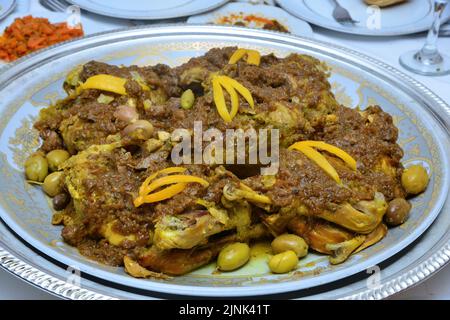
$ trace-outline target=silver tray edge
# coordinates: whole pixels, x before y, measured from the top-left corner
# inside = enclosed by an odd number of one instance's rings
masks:
[[[391,76],[403,82],[405,89],[413,89],[433,103],[429,104],[432,110],[443,123],[445,128],[450,132],[450,106],[433,92],[421,83],[393,67],[385,63],[357,51],[328,42],[297,36],[292,36],[245,28],[238,28],[219,26],[204,26],[192,24],[187,29],[206,31],[204,30],[221,30],[234,31],[235,33],[244,32],[250,35],[267,34],[274,36],[287,38],[291,40],[301,40],[325,46],[334,50],[339,51],[366,61],[385,71]],[[0,267],[8,272],[41,289],[62,298],[69,299],[110,300],[115,298],[110,296],[96,292],[92,290],[78,287],[42,271],[27,262],[22,260],[2,247],[0,241]],[[384,283],[378,289],[369,289],[339,298],[341,299],[381,299],[386,298],[418,284],[443,268],[450,260],[450,238],[428,258],[412,269]],[[37,55],[51,54],[52,50],[72,43],[87,42],[94,39],[118,33],[142,29],[176,28],[180,25],[169,24],[154,26],[141,26],[98,33],[76,40],[67,41],[57,45],[38,51],[16,61],[1,69],[0,73],[5,73],[17,65],[24,65]],[[181,33],[187,33],[185,25]],[[441,111],[445,111],[444,120]],[[450,235],[448,230],[446,236]]]

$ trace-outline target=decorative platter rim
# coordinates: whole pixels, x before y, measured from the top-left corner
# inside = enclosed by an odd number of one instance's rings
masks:
[[[154,27],[141,27],[121,30],[114,32],[107,32],[67,43],[60,46],[53,47],[20,60],[5,69],[3,75],[12,71],[17,76],[22,72],[26,71],[28,67],[33,65],[33,59],[41,63],[52,57],[73,46],[83,49],[93,44],[98,40],[109,41],[128,36],[150,35],[161,36],[161,34],[171,35],[178,34],[182,35],[191,34],[207,34],[211,35],[225,33],[237,37],[251,37],[263,40],[267,42],[278,41],[301,45],[307,45],[346,54],[352,57],[375,67],[380,71],[384,71],[387,78],[394,78],[399,86],[400,79],[405,82],[400,86],[404,89],[415,90],[417,98],[429,102],[431,110],[447,129],[447,140],[448,134],[450,108],[445,102],[424,86],[396,69],[377,60],[355,51],[332,44],[315,40],[241,28],[237,29],[232,27],[214,26],[199,26],[193,25],[181,27],[169,25]],[[422,280],[437,270],[449,260],[448,243],[436,252],[439,258],[438,266],[430,261],[421,267],[425,270],[429,270],[422,276],[409,277],[405,279],[405,275],[398,276],[408,287]],[[8,252],[0,247],[0,265],[18,275],[25,280],[43,287],[42,284],[37,284],[30,275],[34,272],[24,274],[13,271],[10,267],[11,260],[22,266],[21,270],[31,268],[38,270],[27,263],[26,259],[23,261],[15,256],[14,252]],[[380,290],[386,294],[380,294],[383,298],[404,289],[405,286],[387,287],[383,289],[378,288],[376,294],[374,289],[359,297],[364,298],[379,297]],[[70,298],[72,296],[51,290],[47,287],[46,289],[64,297]],[[56,281],[60,282],[63,280],[47,275],[50,282]],[[431,224],[432,220],[427,224],[422,226],[421,234]],[[225,288],[231,292],[235,287]],[[444,111],[444,116],[436,113]],[[0,73],[0,82],[3,77]],[[210,290],[207,294],[211,294]]]

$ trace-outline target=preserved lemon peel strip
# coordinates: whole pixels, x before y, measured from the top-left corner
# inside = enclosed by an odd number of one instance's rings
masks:
[[[219,81],[219,78],[215,77],[212,79],[213,91],[213,96],[215,104],[219,114],[224,121],[227,122],[231,122],[232,120],[230,113],[229,113],[226,105],[225,98],[223,92],[222,87]]]
[[[99,74],[93,76],[89,78],[83,83],[78,88],[82,90],[87,89],[97,89],[101,90],[115,93],[123,95],[127,95],[125,88],[126,79],[110,75],[104,74]]]
[[[146,189],[147,192],[151,192],[163,186],[176,183],[188,183],[193,182],[198,183],[205,187],[209,187],[209,183],[205,180],[201,178],[196,176],[186,175],[170,175],[155,180],[150,184],[149,185]]]
[[[321,168],[332,178],[338,183],[341,184],[341,181],[336,171],[326,159],[324,156],[314,149],[313,148],[306,145],[299,144],[295,144],[289,147],[290,150],[294,149],[299,151],[303,153],[308,158],[313,161]]]
[[[239,99],[238,95],[236,91],[231,84],[225,81],[221,82],[219,81],[220,83],[230,96],[231,103],[231,107],[230,116],[232,120],[236,115],[238,111],[239,103]]]
[[[259,52],[255,50],[248,50],[247,59],[247,63],[252,64],[258,66],[259,66],[261,57]]]
[[[222,83],[227,83],[233,87],[249,104],[253,109],[254,107],[254,101],[251,92],[245,87],[237,81],[227,76],[218,76],[219,81],[222,85]]]
[[[77,88],[78,94],[81,90],[90,89],[96,89],[116,93],[122,95],[127,95],[126,91],[125,86],[127,79],[106,74],[99,74],[88,78],[88,79]],[[140,84],[143,90],[149,91],[150,89],[149,87],[143,84]]]
[[[260,62],[260,54],[258,51],[249,49],[244,49],[240,48],[235,51],[232,55],[229,60],[229,64],[235,64],[245,56],[247,56],[246,57],[245,61],[249,64],[251,64],[259,66]]]
[[[230,64],[234,64],[238,62],[240,60],[246,55],[247,51],[247,49],[244,49],[240,48],[236,50],[231,56],[228,63]]]
[[[226,122],[231,122],[235,115],[237,114],[239,105],[239,100],[238,93],[247,101],[252,108],[254,108],[254,101],[251,92],[245,87],[237,81],[229,77],[225,76],[215,76],[212,78],[213,96],[214,102],[221,118]],[[230,96],[231,104],[231,111],[228,111],[222,87],[227,91]]]
[[[357,164],[356,160],[346,152],[343,150],[335,146],[326,143],[322,141],[316,141],[308,140],[306,141],[301,141],[293,144],[290,148],[296,149],[295,148],[299,145],[304,145],[326,151],[338,157],[344,161],[352,170],[356,170]]]
[[[162,169],[151,175],[143,182],[139,190],[139,194],[148,193],[147,188],[150,182],[154,179],[159,175],[162,174],[181,173],[185,172],[188,169],[181,167],[167,167],[169,168]]]
[[[137,197],[134,201],[135,208],[145,203],[150,203],[162,201],[170,198],[181,192],[185,189],[187,184],[185,183],[178,183],[170,186],[162,190],[148,195],[142,196],[141,195]]]
[[[175,173],[183,173],[188,169],[181,167],[169,167],[164,169],[160,170],[146,178],[139,189],[139,194],[133,201],[136,208],[143,204],[157,202],[168,199],[181,192],[185,189],[188,183],[198,183],[205,187],[209,187],[209,183],[205,180],[199,177],[188,175],[172,174]],[[169,186],[157,192],[150,193],[168,184]],[[169,174],[166,176],[156,179],[159,174]]]

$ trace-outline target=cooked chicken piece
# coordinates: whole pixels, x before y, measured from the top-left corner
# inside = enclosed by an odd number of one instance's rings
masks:
[[[108,164],[105,155],[109,155],[112,151],[121,145],[115,142],[114,144],[94,145],[70,158],[62,165],[61,169],[63,169],[65,174],[65,184],[74,202],[75,210],[81,213],[85,211],[85,200],[92,196],[85,187],[84,182],[91,179],[96,179],[96,175],[94,173],[99,170],[105,170]],[[93,157],[95,157],[97,161],[92,161]]]
[[[303,132],[312,132],[313,130],[312,126],[295,104],[284,102],[275,102],[268,111],[259,111],[253,118],[258,121],[260,126],[272,127],[280,130],[280,135],[281,147],[288,147],[305,136]]]
[[[354,171],[344,165],[340,159],[327,155],[326,159],[336,168],[343,180],[343,185],[339,185],[314,163],[298,152],[280,152],[280,169],[275,178],[275,183],[269,187],[265,186],[263,178],[259,176],[246,179],[245,183],[257,190],[247,196],[242,188],[230,187],[231,192],[224,189],[224,196],[227,197],[227,191],[237,196],[244,197],[250,202],[270,212],[281,206],[279,214],[292,216],[292,213],[316,217],[332,222],[354,232],[365,234],[369,233],[377,227],[382,220],[387,208],[387,203],[383,194],[375,191],[371,183],[364,179],[362,174]],[[315,200],[327,194],[326,203]]]
[[[139,265],[140,264],[127,256],[125,256],[123,260],[124,264],[125,271],[132,276],[136,278],[151,278],[162,279],[166,279],[170,278],[170,277],[164,274],[150,271]]]
[[[183,275],[208,263],[214,258],[227,243],[223,243],[214,247],[202,249],[198,248],[187,250],[178,249],[166,250],[162,250],[154,246],[144,252],[138,260],[139,264],[155,272],[161,272],[170,275]]]
[[[342,243],[353,238],[355,234],[333,224],[317,218],[302,216],[291,219],[288,225],[289,230],[303,238],[313,250],[326,254],[330,254],[333,252],[326,245]]]
[[[296,216],[296,214],[290,210],[289,212],[284,214],[280,213],[268,214],[261,213],[260,216],[261,219],[266,226],[274,237],[275,237],[284,233],[285,233],[288,225]]]
[[[135,190],[140,185],[140,178],[133,168],[120,164],[121,161],[125,162],[129,160],[130,155],[122,148],[119,143],[92,146],[72,157],[67,160],[62,167],[65,174],[65,187],[74,201],[68,213],[73,223],[63,229],[63,237],[68,243],[79,244],[84,238],[106,238],[113,246],[129,246],[133,243],[138,244],[148,244],[151,232],[151,216],[146,216],[139,212],[140,209],[134,207],[131,191]],[[120,179],[124,174],[132,178],[126,180]],[[81,231],[84,237],[78,236]],[[131,222],[131,219],[140,222]]]
[[[252,226],[247,234],[247,238],[244,240],[236,234],[225,236],[205,246],[200,246],[192,249],[182,250],[184,249],[161,250],[156,245],[142,252],[138,259],[139,264],[144,267],[156,272],[161,272],[170,275],[182,275],[198,268],[208,263],[219,254],[220,250],[227,244],[237,241],[249,241],[252,239],[262,238],[268,234],[267,229],[263,226],[261,224]]]
[[[366,237],[365,235],[359,235],[351,239],[340,243],[334,244],[326,244],[326,248],[332,252],[331,256],[329,258],[330,264],[339,264],[347,260],[350,255],[365,241]]]
[[[382,193],[376,192],[374,200],[368,201],[361,201],[354,205],[347,203],[342,204],[335,212],[325,211],[315,215],[316,216],[341,226],[347,229],[358,233],[367,234],[371,232],[380,224],[387,209],[387,204]]]
[[[367,235],[364,241],[353,253],[357,253],[382,240],[386,235],[388,230],[386,225],[384,223],[380,223],[371,233],[367,234]]]
[[[208,210],[196,210],[193,211],[174,216],[165,216],[155,225],[155,235],[153,241],[156,247],[162,250],[175,248],[184,249],[190,249],[197,245],[206,244],[210,236],[223,231],[231,227],[225,225],[209,214]]]
[[[288,225],[288,229],[294,233],[304,238],[305,240],[312,249],[318,252],[331,255],[330,259],[330,263],[335,264],[341,263],[347,259],[351,254],[356,253],[380,241],[387,234],[387,228],[382,222],[370,233],[366,235],[360,235],[350,232],[343,228],[318,218],[311,217],[299,216],[291,220]]]
[[[231,201],[224,199],[222,201],[226,207],[199,199],[201,200],[196,201],[208,210],[194,210],[178,215],[163,216],[158,222],[155,227],[154,244],[160,249],[189,249],[195,246],[208,243],[208,238],[213,235],[225,231],[235,229],[237,238],[242,241],[247,239],[251,228],[251,221],[252,207],[244,200]]]

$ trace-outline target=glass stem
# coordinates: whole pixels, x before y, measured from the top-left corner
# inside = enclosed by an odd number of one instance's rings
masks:
[[[441,18],[447,4],[447,0],[435,0],[434,5],[434,20],[431,28],[428,33],[425,45],[418,54],[417,58],[424,64],[437,64],[442,62],[442,56],[438,53],[437,43],[441,22]]]

